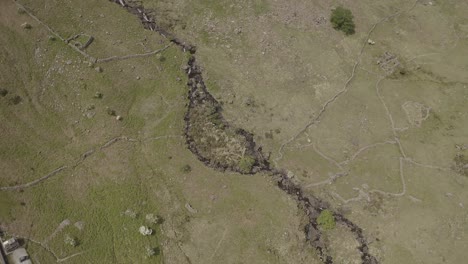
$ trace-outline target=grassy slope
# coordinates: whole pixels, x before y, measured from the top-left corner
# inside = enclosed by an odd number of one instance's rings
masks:
[[[83,153],[93,148],[97,151],[76,167],[67,169],[39,185],[19,191],[0,192],[1,226],[10,232],[46,243],[60,258],[79,252],[84,253],[66,261],[70,263],[143,263],[148,262],[185,263],[189,257],[193,263],[245,262],[254,263],[281,263],[316,262],[315,253],[303,248],[302,224],[294,203],[272,185],[265,176],[242,177],[214,172],[198,162],[186,148],[181,136],[186,96],[184,81],[177,81],[177,76],[185,80],[180,68],[186,61],[186,55],[172,47],[164,53],[165,61],[152,57],[102,64],[103,72],[98,73],[78,54],[61,42],[48,40],[48,32],[25,14],[18,14],[13,2],[7,2],[1,12],[1,87],[6,87],[10,93],[7,98],[0,98],[1,124],[0,146],[1,156],[1,186],[13,185],[39,178],[61,165],[73,166]],[[140,53],[159,48],[168,42],[143,29],[135,18],[116,5],[103,1],[22,1],[40,18],[65,37],[81,31],[93,35],[96,40],[87,51],[95,57]],[[160,225],[151,225],[156,231],[155,236],[143,237],[137,231],[147,213],[160,214],[165,221]],[[28,250],[35,261],[43,263],[55,262],[52,255],[34,243],[28,243]],[[97,149],[109,139],[122,135],[141,140],[137,142],[120,141],[102,150]],[[76,237],[81,244],[73,249],[63,243],[66,234]],[[159,247],[160,256],[149,259],[145,258],[146,246]],[[125,118],[120,122],[106,114],[106,107],[110,107]],[[23,100],[19,105],[8,105],[8,98],[13,94],[22,96]],[[65,218],[72,223],[54,236],[49,237]],[[179,168],[188,163],[194,170],[189,174],[183,174]],[[199,211],[194,215],[188,212],[184,206],[188,202]],[[139,215],[134,219],[122,214],[129,208]],[[33,29],[25,30],[19,26],[24,22],[30,23]],[[77,222],[85,223],[82,231],[72,225]],[[102,99],[93,98],[97,91],[104,95]],[[87,113],[95,113],[94,117],[88,118]]]
[[[146,0],[146,5],[165,10],[178,20],[174,30],[180,35],[199,46],[199,61],[204,65],[210,91],[224,102],[226,117],[237,125],[255,133],[259,142],[275,156],[280,145],[292,136],[314,117],[322,105],[342,88],[349,76],[360,49],[367,40],[367,33],[374,23],[400,10],[407,10],[415,3],[406,1],[366,1],[362,2],[338,1],[269,1],[264,13],[258,14],[253,6],[261,1],[245,1],[227,4],[219,1],[215,4],[209,1],[158,1]],[[376,62],[385,51],[396,54],[408,73],[404,76],[391,77],[381,82],[379,88],[397,128],[409,128],[397,133],[408,156],[422,164],[450,168],[458,151],[454,145],[467,144],[466,91],[466,46],[468,5],[463,1],[453,0],[440,2],[420,1],[411,11],[378,25],[370,37],[377,45],[366,45],[354,79],[350,84],[348,92],[329,107],[320,122],[309,129],[286,149],[279,166],[292,170],[304,185],[309,186],[327,179],[333,174],[341,171],[332,161],[345,161],[363,147],[393,139],[388,116],[376,92],[376,84],[383,72]],[[466,213],[461,210],[468,200],[463,189],[467,182],[466,177],[449,170],[428,169],[406,162],[402,165],[408,190],[403,197],[371,195],[369,203],[364,196],[359,202],[344,203],[333,194],[337,193],[346,199],[357,197],[356,187],[366,192],[374,188],[395,194],[402,191],[398,158],[400,154],[396,144],[385,144],[365,151],[343,168],[349,174],[333,184],[311,189],[345,212],[350,212],[349,217],[365,228],[370,239],[377,237],[381,242],[372,244],[372,251],[385,263],[439,263],[443,261],[456,263],[467,257],[460,241],[466,241],[466,231],[460,224],[461,219],[466,219]],[[356,18],[357,34],[346,38],[341,32],[335,32],[327,22],[330,8],[342,3],[352,10]],[[402,106],[408,101],[420,103],[432,109],[429,118],[419,127],[409,123]],[[311,143],[315,143],[319,151],[328,156],[328,160],[314,150]],[[438,230],[446,226],[454,227],[442,235]],[[246,101],[255,102],[254,107],[246,105]],[[325,19],[325,23],[317,24],[321,17]],[[185,13],[173,12],[175,7]]]

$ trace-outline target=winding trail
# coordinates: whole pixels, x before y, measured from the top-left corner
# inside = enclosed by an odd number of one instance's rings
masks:
[[[286,141],[281,145],[278,151],[278,156],[274,160],[275,164],[283,158],[283,152],[285,147],[294,141],[315,123],[319,122],[321,118],[329,106],[332,104],[340,97],[348,91],[350,84],[354,79],[356,74],[356,71],[361,61],[361,58],[364,52],[365,48],[368,44],[367,42],[371,35],[374,31],[378,25],[392,18],[400,15],[403,13],[409,12],[414,9],[417,4],[420,0],[416,0],[412,6],[407,10],[400,10],[395,13],[383,18],[374,24],[368,32],[366,37],[363,43],[357,58],[353,66],[351,75],[344,84],[343,88],[332,97],[325,102],[316,116],[300,130],[294,135]]]

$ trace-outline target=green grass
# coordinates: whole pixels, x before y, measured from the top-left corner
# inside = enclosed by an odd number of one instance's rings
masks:
[[[325,231],[334,229],[336,225],[335,219],[333,214],[331,210],[326,209],[322,211],[317,219],[317,223],[323,231],[324,229]]]

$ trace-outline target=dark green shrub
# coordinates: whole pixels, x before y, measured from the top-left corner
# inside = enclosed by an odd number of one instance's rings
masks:
[[[107,107],[106,110],[107,114],[111,116],[116,116],[116,111]]]
[[[335,228],[336,224],[335,219],[332,212],[330,210],[326,209],[322,211],[317,219],[317,224],[324,230],[330,230],[334,228]]]
[[[240,171],[240,172],[245,173],[250,173],[252,170],[255,163],[256,162],[254,158],[250,156],[243,156],[239,162],[238,166]]]
[[[8,90],[4,89],[0,89],[0,95],[1,97],[5,97],[8,93]]]
[[[355,25],[353,20],[354,16],[350,10],[340,6],[332,10],[331,18],[330,20],[332,24],[334,29],[342,31],[347,35],[351,35],[355,33]]]

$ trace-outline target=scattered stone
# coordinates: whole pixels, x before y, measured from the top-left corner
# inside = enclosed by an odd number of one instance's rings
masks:
[[[245,105],[248,106],[255,106],[255,100],[251,97],[247,97],[244,102]]]
[[[72,63],[72,61],[71,60],[67,60],[66,63],[67,65],[71,65]]]
[[[120,121],[123,120],[123,117],[119,115],[117,115],[116,118],[116,120]]]
[[[186,202],[185,207],[190,213],[195,214],[198,212],[195,208],[193,208],[188,202],[187,204]]]
[[[135,219],[137,217],[137,213],[134,211],[130,209],[127,209],[124,213],[124,215],[128,216]]]
[[[73,237],[68,234],[67,234],[64,239],[65,244],[70,246],[74,247],[78,246],[78,242],[77,239]]]
[[[242,29],[241,28],[237,28],[234,30],[235,34],[241,34],[242,33]]]
[[[147,236],[151,235],[153,232],[154,231],[150,228],[146,226],[141,226],[139,229],[139,231],[142,235]]]
[[[159,249],[155,248],[149,246],[147,247],[146,248],[146,253],[147,257],[151,257],[155,255],[157,255],[158,251],[158,250]]]
[[[31,24],[24,22],[26,23],[24,23],[20,26],[25,29],[31,29],[32,28]]]
[[[179,77],[177,77],[176,80],[180,82],[182,79]]]
[[[140,80],[140,76],[137,76],[136,79],[139,80]]]
[[[84,230],[85,224],[83,221],[79,221],[75,223],[74,226],[81,231]]]
[[[94,117],[96,113],[94,112],[88,112],[84,115],[89,119],[90,119]]]
[[[99,92],[96,92],[94,96],[94,98],[98,99],[102,99],[103,98],[103,94]]]
[[[155,224],[159,224],[161,220],[162,219],[158,216],[154,214],[147,214],[145,218],[148,223]]]
[[[99,73],[100,73],[104,70],[102,68],[98,66],[99,67],[95,67],[95,71]]]
[[[370,39],[368,39],[367,43],[370,45],[375,45],[375,41],[374,41]]]
[[[111,109],[108,107],[106,107],[106,111],[108,115],[112,116],[116,116],[116,111],[112,109]]]

